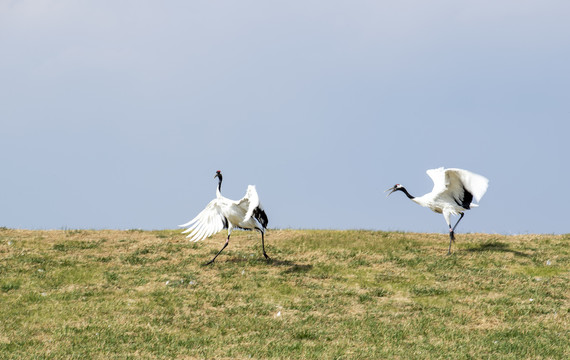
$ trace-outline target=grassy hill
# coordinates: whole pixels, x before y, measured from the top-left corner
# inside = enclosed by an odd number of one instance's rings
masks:
[[[86,231],[82,230],[40,231],[0,229],[0,358],[78,358],[103,359],[150,358],[312,358],[316,359],[433,358],[570,359],[570,235],[519,235],[459,234],[451,256],[446,256],[448,235],[367,231],[269,230],[265,247],[272,260],[268,262],[262,257],[259,234],[235,231],[230,244],[211,267],[202,266],[223,246],[225,232],[197,244],[188,242],[178,231]]]

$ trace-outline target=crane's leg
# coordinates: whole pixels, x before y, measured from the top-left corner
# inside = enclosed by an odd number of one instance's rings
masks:
[[[460,216],[460,217],[456,223],[453,228],[449,224],[450,234],[450,243],[448,251],[448,255],[452,253],[450,251],[451,247],[451,243],[452,241],[455,242],[454,231],[461,219],[462,219],[464,215],[463,211]]]
[[[450,225],[449,224],[449,228],[450,234],[449,232],[450,238],[450,239],[448,251],[447,255],[450,255],[451,253],[451,245],[455,240],[454,236],[454,232]]]
[[[457,222],[453,228],[452,231],[454,231],[458,224],[460,222],[464,215],[463,211],[462,213],[460,213],[461,215]]]
[[[264,257],[268,260],[270,260],[270,258],[266,253],[264,246],[264,233],[265,232],[261,231],[262,239],[262,245],[263,253]]]
[[[226,241],[224,245],[220,251],[214,256],[214,258],[204,265],[209,265],[213,263],[217,257],[227,246],[229,242],[230,236],[230,234],[229,233]]]
[[[450,239],[449,247],[447,255],[450,255],[451,253],[451,243],[455,241],[454,234],[453,230],[451,226],[451,222],[450,218],[451,212],[447,211],[444,210],[443,213],[444,218],[449,227],[449,231]]]

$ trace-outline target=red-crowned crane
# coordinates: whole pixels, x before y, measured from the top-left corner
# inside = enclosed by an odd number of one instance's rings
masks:
[[[228,245],[231,233],[234,228],[246,230],[258,230],[261,234],[263,254],[267,260],[271,258],[265,253],[264,242],[264,233],[267,227],[268,221],[267,216],[260,203],[259,198],[254,185],[249,185],[245,195],[242,199],[235,201],[221,196],[222,175],[219,169],[214,177],[219,179],[218,186],[216,192],[216,199],[212,200],[195,218],[186,223],[178,226],[183,227],[189,227],[182,233],[190,233],[187,237],[194,242],[202,240],[224,229],[228,229],[228,236],[224,245],[220,251],[206,265],[212,264],[217,257]]]
[[[488,179],[482,176],[466,170],[452,168],[448,169],[441,168],[427,170],[428,176],[432,179],[434,186],[432,191],[420,197],[413,197],[402,185],[397,184],[393,187],[386,190],[390,191],[387,196],[396,191],[402,191],[409,199],[422,206],[430,208],[434,212],[443,214],[445,220],[449,227],[450,242],[448,251],[448,255],[451,254],[451,243],[455,241],[454,232],[459,222],[464,217],[464,211],[479,205],[471,203],[475,199],[478,203],[488,188]],[[450,220],[450,215],[461,215],[457,222],[452,228]]]

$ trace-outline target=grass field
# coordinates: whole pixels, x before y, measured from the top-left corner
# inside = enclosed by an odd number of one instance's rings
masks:
[[[399,359],[468,359],[489,358],[512,359],[570,359],[570,235],[519,235],[458,234],[452,256],[446,256],[448,235],[365,231],[269,230],[265,247],[272,260],[268,262],[263,258],[258,233],[234,231],[230,244],[211,267],[202,266],[223,246],[225,232],[197,244],[188,242],[178,231],[92,231],[82,230],[38,231],[0,229],[0,359],[84,359],[186,358]]]

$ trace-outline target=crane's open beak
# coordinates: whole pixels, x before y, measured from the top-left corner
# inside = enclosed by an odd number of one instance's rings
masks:
[[[384,191],[386,192],[391,191],[385,196],[387,197],[398,189],[396,187],[395,185],[394,187],[392,187]]]

